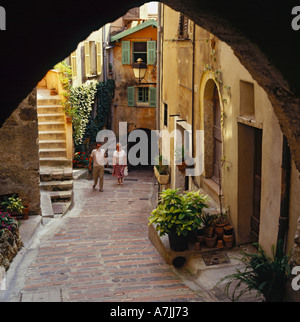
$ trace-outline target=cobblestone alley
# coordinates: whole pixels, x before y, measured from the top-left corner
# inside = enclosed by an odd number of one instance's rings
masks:
[[[15,275],[11,293],[6,300],[27,302],[40,301],[114,301],[125,302],[138,301],[143,302],[168,301],[211,301],[207,294],[201,294],[193,291],[185,285],[173,269],[165,263],[148,239],[148,226],[147,219],[150,213],[150,199],[153,192],[153,171],[131,172],[124,185],[117,185],[115,178],[105,173],[104,192],[92,189],[92,180],[76,180],[74,192],[75,205],[73,209],[62,218],[50,220],[58,222],[54,228],[48,229],[27,251],[23,250],[24,261],[29,261],[26,272],[14,268]],[[24,279],[21,283],[18,279]],[[53,224],[49,223],[46,227]]]

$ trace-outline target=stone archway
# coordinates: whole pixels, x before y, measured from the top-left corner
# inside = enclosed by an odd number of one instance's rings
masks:
[[[300,170],[300,113],[299,109],[300,87],[297,74],[300,69],[300,62],[297,57],[300,51],[300,33],[295,32],[291,26],[292,17],[291,12],[293,7],[290,1],[282,3],[276,3],[267,1],[251,0],[244,1],[237,4],[235,0],[230,0],[225,2],[216,0],[164,0],[163,2],[174,9],[182,12],[202,27],[215,35],[221,40],[230,45],[236,55],[258,83],[267,93],[272,103],[283,133],[288,139],[289,144],[296,166]],[[73,51],[77,43],[85,38],[93,31],[124,14],[128,9],[144,4],[144,0],[116,1],[110,4],[94,0],[87,0],[84,5],[70,0],[62,1],[54,0],[48,3],[40,3],[31,0],[15,5],[14,1],[4,1],[3,5],[7,14],[7,30],[1,32],[2,49],[0,53],[1,75],[0,97],[1,125],[18,105],[32,90],[43,76],[57,61],[61,61]]]

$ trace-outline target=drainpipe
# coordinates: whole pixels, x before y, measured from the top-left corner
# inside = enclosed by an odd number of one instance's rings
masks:
[[[160,106],[161,102],[160,98],[160,94],[161,78],[160,80],[161,74],[160,76],[161,70],[161,28],[162,30],[161,21],[161,4],[162,3],[158,2],[158,12],[157,41],[157,83],[156,90],[157,94],[156,111],[156,130],[160,131]]]
[[[192,111],[191,116],[192,114],[192,120],[191,124],[192,128],[192,157],[194,158],[196,154],[195,155],[195,150],[194,127],[194,93],[195,83],[194,85],[195,79],[195,24],[193,21],[193,38],[192,42],[193,46],[192,61]]]
[[[287,142],[287,138],[283,135],[282,156],[282,168],[281,191],[281,198],[280,211],[279,224],[277,242],[282,239],[282,244],[276,250],[277,255],[281,253],[285,250],[286,244],[285,246],[286,237],[288,229],[289,211],[290,191],[290,186],[291,164],[291,156],[289,147]]]
[[[102,42],[103,58],[103,81],[106,82],[107,80],[107,63],[106,46],[106,31],[105,24],[102,28]]]

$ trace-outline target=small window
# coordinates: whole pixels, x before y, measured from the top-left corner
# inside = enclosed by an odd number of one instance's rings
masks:
[[[187,39],[189,38],[188,33],[188,27],[189,21],[188,17],[187,17],[181,13],[180,14],[179,18],[178,33],[178,38],[183,39]]]
[[[133,62],[137,62],[137,59],[140,58],[144,61],[143,62],[147,63],[147,42],[134,42],[133,45]]]
[[[147,87],[139,87],[138,90],[138,102],[143,103],[148,103],[149,99],[149,88]]]
[[[255,104],[254,89],[254,85],[255,84],[240,80],[240,115],[245,116],[247,116],[253,118],[255,115]]]

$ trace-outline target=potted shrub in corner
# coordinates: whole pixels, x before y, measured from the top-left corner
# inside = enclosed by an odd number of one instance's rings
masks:
[[[153,210],[149,219],[149,225],[154,224],[156,225],[156,231],[159,231],[159,236],[168,235],[169,238],[170,248],[175,251],[183,251],[188,249],[189,233],[201,225],[201,219],[200,215],[193,213],[189,207],[185,197],[181,194],[178,193],[179,189],[171,190],[173,189],[167,189],[160,194],[159,203],[156,209]]]
[[[157,179],[160,184],[165,185],[169,183],[169,176],[167,160],[162,157],[164,156],[160,155],[156,157],[155,160],[156,165],[154,167],[154,172]]]

